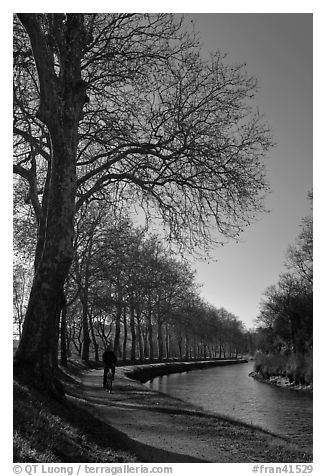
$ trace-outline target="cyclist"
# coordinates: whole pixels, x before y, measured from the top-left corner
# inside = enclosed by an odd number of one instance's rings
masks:
[[[103,384],[103,388],[106,388],[107,376],[109,369],[113,370],[112,371],[112,380],[114,380],[115,372],[115,368],[117,361],[116,355],[115,355],[113,351],[110,342],[106,347],[104,352],[102,358],[104,365]]]

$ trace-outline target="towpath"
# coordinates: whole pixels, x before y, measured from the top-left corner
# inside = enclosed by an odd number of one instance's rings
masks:
[[[182,401],[161,393],[152,391],[140,383],[130,379],[125,375],[128,368],[118,366],[112,394],[105,392],[102,387],[102,370],[90,370],[82,373],[82,392],[80,396],[82,404],[97,417],[108,424],[108,431],[112,430],[118,440],[138,457],[141,462],[171,463],[208,462],[228,463],[249,462],[302,462],[311,460],[311,456],[303,454],[298,448],[283,444],[284,440],[254,428],[202,411],[198,408]]]

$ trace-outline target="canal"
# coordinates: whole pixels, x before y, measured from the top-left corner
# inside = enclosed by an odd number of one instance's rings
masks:
[[[231,417],[241,421],[261,427],[279,435],[288,437],[303,448],[311,448],[313,432],[312,428],[313,412],[313,399],[311,394],[277,387],[256,381],[248,375],[253,369],[253,362],[248,363],[204,369],[158,377],[146,383],[149,388],[162,392],[199,406],[205,410],[218,414]]]

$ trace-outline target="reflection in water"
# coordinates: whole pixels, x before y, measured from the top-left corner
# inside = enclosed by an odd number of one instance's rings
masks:
[[[205,369],[159,377],[146,383],[151,389],[166,393],[201,407],[212,412],[233,417],[244,422],[256,425],[280,435],[290,437],[302,446],[312,445],[312,406],[313,402],[312,395],[280,388],[259,382],[248,376],[253,368],[253,362],[249,363]]]

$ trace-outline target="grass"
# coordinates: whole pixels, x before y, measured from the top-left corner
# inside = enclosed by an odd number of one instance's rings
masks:
[[[125,448],[117,436],[115,430],[92,415],[80,405],[76,404],[73,398],[68,396],[65,403],[51,399],[14,381],[13,438],[14,445],[13,456],[14,462],[71,462],[110,462],[114,463],[133,462],[137,461],[136,457]],[[64,379],[68,387],[78,389],[78,381],[74,381],[72,376],[66,375]]]

